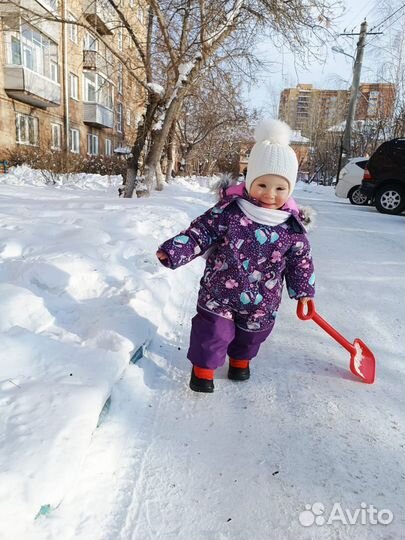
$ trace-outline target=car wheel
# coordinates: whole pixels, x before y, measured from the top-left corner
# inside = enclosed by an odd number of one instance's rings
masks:
[[[399,186],[395,184],[390,184],[380,188],[376,191],[375,198],[375,205],[378,211],[382,213],[391,214],[400,214],[405,207],[405,200],[404,189]]]
[[[368,204],[368,197],[361,192],[360,189],[361,186],[354,186],[350,191],[348,195],[349,200],[351,204],[356,205],[364,205]]]

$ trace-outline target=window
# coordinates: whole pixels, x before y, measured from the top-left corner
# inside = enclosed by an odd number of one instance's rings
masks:
[[[142,7],[139,7],[138,10],[138,14],[137,12],[138,19],[141,24],[144,24],[144,12]]]
[[[105,139],[105,155],[107,156],[111,156],[112,154],[112,141],[109,139]]]
[[[58,80],[58,70],[59,72],[58,64],[54,62],[51,61],[50,64],[50,77],[53,81],[57,82]]]
[[[119,62],[118,69],[118,93],[121,94],[123,93],[123,65],[120,63]]]
[[[41,0],[45,3],[51,8],[51,10],[55,12],[58,11],[59,5],[59,1],[57,0]]]
[[[88,32],[86,32],[83,42],[83,48],[84,50],[88,50],[97,51],[98,49],[98,43],[97,39],[93,35]]]
[[[360,160],[362,161],[358,161],[355,163],[356,165],[357,166],[363,170],[365,169],[368,162],[368,160]]]
[[[84,75],[84,101],[89,102],[96,102],[96,74],[92,72],[86,72]]]
[[[22,61],[21,60],[21,48],[19,38],[18,40],[15,36],[11,36],[11,53],[12,57],[11,59],[11,63],[17,65],[21,65]]]
[[[60,150],[62,145],[62,126],[59,124],[55,123],[51,123],[51,149]]]
[[[38,118],[33,117],[25,114],[17,113],[16,116],[16,139],[17,143],[29,145],[38,145],[39,141],[38,130]]]
[[[118,37],[117,35],[118,43],[118,48],[121,52],[123,49],[123,28],[121,25],[118,29]]]
[[[131,124],[131,111],[132,110],[128,109],[126,115],[126,122],[129,127]]]
[[[74,16],[71,12],[68,12],[68,20],[72,21],[75,24],[69,24],[68,31],[69,38],[73,43],[78,44],[78,27],[76,23],[77,22],[75,17]]]
[[[99,74],[97,79],[98,87],[97,91],[98,95],[98,102],[106,107],[111,110],[113,109],[113,85],[100,75]]]
[[[78,129],[72,128],[70,130],[70,142],[69,147],[71,152],[74,153],[79,153],[80,151],[80,133]]]
[[[378,107],[379,91],[370,91],[368,98],[368,104],[367,115],[370,116],[375,116],[377,112]]]
[[[87,138],[88,142],[88,154],[91,155],[98,155],[98,142],[99,140],[98,135],[92,134],[88,134]]]
[[[11,63],[15,65],[21,65],[55,82],[59,82],[58,48],[57,44],[26,23],[23,23],[21,27],[21,33],[11,37]]]
[[[86,72],[84,75],[84,101],[96,103],[100,104],[112,110],[113,108],[113,85],[99,74],[91,72]]]
[[[110,50],[106,48],[105,51],[105,58],[107,62],[107,63],[112,64],[114,63],[114,56],[112,52]]]
[[[123,129],[123,108],[122,103],[118,103],[117,106],[117,119],[116,128],[119,133],[122,133]]]
[[[79,99],[79,77],[72,73],[69,73],[69,80],[70,94],[70,98],[77,100]]]

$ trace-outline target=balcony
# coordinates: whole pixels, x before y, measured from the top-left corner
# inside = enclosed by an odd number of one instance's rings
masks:
[[[4,2],[4,0],[0,0],[0,15],[3,25],[3,30],[20,31],[22,20],[21,16],[30,11],[36,14],[31,16],[32,24],[40,31],[56,42],[60,41],[60,24],[51,20],[41,20],[42,16],[46,17],[50,13],[57,14],[59,7],[57,0],[33,1],[35,0],[14,0],[11,2]]]
[[[111,64],[97,51],[91,50],[83,50],[83,69],[85,70],[101,72],[103,74],[108,77],[111,77],[113,69]]]
[[[88,102],[83,102],[83,122],[91,126],[101,128],[114,128],[114,114],[112,110],[98,103]]]
[[[4,84],[5,90],[9,97],[40,108],[55,107],[61,105],[61,89],[59,84],[45,77],[22,66],[4,66]]]
[[[114,15],[106,4],[101,0],[85,0],[84,10],[83,10],[85,18],[100,35],[113,35],[114,19]]]

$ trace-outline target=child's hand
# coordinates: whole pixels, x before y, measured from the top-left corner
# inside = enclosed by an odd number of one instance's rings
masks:
[[[159,250],[156,253],[156,255],[160,261],[164,261],[168,259],[168,255],[163,251]]]
[[[311,301],[311,298],[307,297],[301,297],[303,298],[299,298],[298,301],[304,304],[305,306],[310,299]]]

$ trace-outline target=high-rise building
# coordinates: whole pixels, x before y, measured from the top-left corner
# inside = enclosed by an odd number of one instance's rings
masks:
[[[392,114],[395,101],[395,85],[391,83],[364,83],[360,85],[360,94],[358,100],[355,119],[358,120],[381,119],[390,118]]]
[[[280,97],[279,118],[285,121],[293,130],[297,130],[302,132],[306,132],[312,116],[313,110],[313,86],[310,84],[300,84],[295,88],[290,88],[283,90]]]
[[[19,147],[47,149],[85,155],[111,155],[115,150],[130,147],[134,139],[138,121],[145,105],[145,91],[136,76],[143,82],[144,77],[138,54],[116,14],[104,0],[20,0],[0,5],[0,158],[4,158],[1,152]],[[129,0],[121,9],[140,41],[145,43],[146,27],[146,9],[143,0]]]
[[[304,136],[309,136],[319,128],[326,129],[344,122],[347,116],[350,94],[349,90],[331,90],[317,89],[309,84],[300,84],[295,88],[289,88],[282,91],[280,98],[279,117],[288,123],[293,130],[300,130]],[[359,97],[356,110],[355,119],[360,120],[385,119],[392,115],[395,97],[395,85],[390,83],[361,83],[359,90]]]

